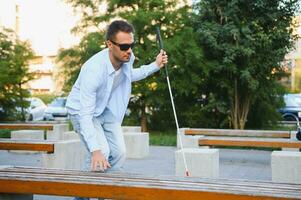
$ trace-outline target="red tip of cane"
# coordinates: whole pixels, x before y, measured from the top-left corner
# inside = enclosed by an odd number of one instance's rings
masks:
[[[186,172],[186,176],[189,176],[189,172],[187,170]]]

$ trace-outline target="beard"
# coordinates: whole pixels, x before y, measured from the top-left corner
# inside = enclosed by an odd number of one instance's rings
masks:
[[[121,63],[124,63],[129,61],[131,57],[131,53],[127,53],[129,54],[125,54],[121,56],[118,56],[113,54],[115,60]]]

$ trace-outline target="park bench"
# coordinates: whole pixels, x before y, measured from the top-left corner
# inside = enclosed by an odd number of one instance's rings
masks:
[[[198,139],[199,145],[200,146],[214,146],[235,147],[256,147],[277,148],[288,148],[301,149],[301,142],[299,141],[292,140],[288,139],[274,138],[262,138],[242,137],[216,137],[206,136]]]
[[[242,137],[253,137],[272,138],[290,138],[291,136],[290,131],[281,131],[261,130],[247,130],[229,129],[185,129],[184,131],[185,135],[196,135],[213,136]]]
[[[27,123],[0,123],[0,129],[18,130],[53,130],[56,124],[45,124]]]
[[[301,184],[290,184],[237,180],[215,179],[206,179],[186,177],[150,176],[134,174],[116,173],[107,174],[109,173],[88,172],[72,170],[63,170],[36,168],[14,167],[2,167],[0,170],[0,196],[9,199],[17,199],[21,197],[24,199],[32,199],[32,194],[52,195],[63,196],[75,196],[95,198],[125,199],[140,200],[175,199],[184,199],[197,200],[201,199],[212,200],[276,200],[301,199]]]
[[[31,153],[35,152],[37,153],[41,153],[41,166],[48,168],[73,169],[81,169],[87,152],[82,142],[78,139],[59,140],[55,141],[45,140],[24,140],[0,139],[0,150],[7,150],[11,154],[12,159],[15,153],[25,152],[26,153]]]
[[[49,153],[54,153],[54,141],[40,141],[24,140],[20,140],[4,139],[0,139],[0,150],[16,150],[35,151],[43,151]]]
[[[39,138],[54,140],[58,140],[62,139],[63,135],[64,132],[68,131],[68,124],[48,123],[0,123],[0,130],[3,129],[14,130],[18,130],[20,131],[16,134],[25,139],[28,134],[28,139],[33,139],[38,135]],[[34,130],[36,131],[29,132],[31,131],[26,131],[24,130]],[[40,130],[44,131],[45,132],[38,131],[35,130]]]

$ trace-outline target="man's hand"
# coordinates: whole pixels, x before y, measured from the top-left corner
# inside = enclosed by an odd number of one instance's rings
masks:
[[[157,55],[156,59],[155,63],[156,61],[157,66],[161,68],[166,64],[167,64],[168,60],[168,56],[167,56],[165,51],[161,49],[160,53]]]
[[[97,151],[92,152],[92,156],[91,167],[92,171],[103,171],[107,169],[109,167],[111,167],[109,163],[101,152],[100,150],[95,150]]]

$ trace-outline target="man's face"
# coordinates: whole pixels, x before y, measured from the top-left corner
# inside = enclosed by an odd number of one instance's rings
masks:
[[[130,58],[132,52],[132,48],[130,48],[126,50],[122,50],[120,49],[120,45],[127,44],[129,45],[133,43],[134,41],[133,33],[128,33],[119,31],[116,35],[114,39],[111,40],[113,41],[108,40],[107,43],[108,47],[112,54],[115,60],[122,63],[127,62],[131,59]]]

